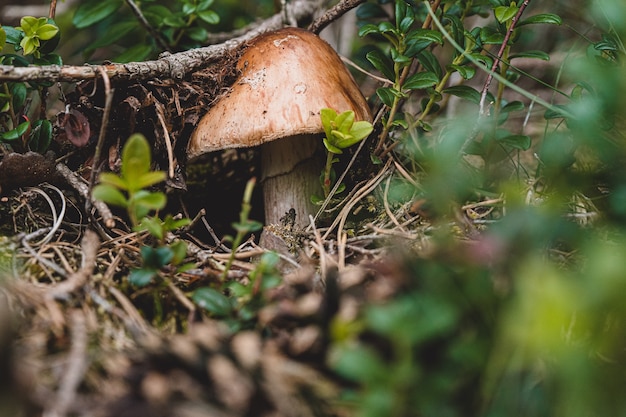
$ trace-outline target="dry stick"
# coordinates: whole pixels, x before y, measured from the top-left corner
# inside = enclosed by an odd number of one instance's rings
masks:
[[[67,366],[62,376],[57,394],[50,409],[44,411],[44,415],[48,417],[62,417],[66,416],[76,397],[77,391],[87,369],[87,328],[84,313],[77,309],[71,311],[70,318],[71,346],[67,361]]]
[[[400,224],[396,217],[391,210],[388,200],[389,187],[390,185],[391,177],[388,177],[386,183],[385,181],[385,185],[383,199],[384,208],[386,213],[390,219],[397,227],[403,231],[404,231],[402,226]]]
[[[143,14],[139,8],[133,0],[125,0],[127,4],[130,8],[135,16],[139,21],[142,26],[149,32],[150,36],[154,38],[161,49],[168,52],[171,52],[171,48],[169,46],[164,40],[160,34],[160,33],[155,30],[146,19]]]
[[[168,178],[173,179],[175,175],[174,161],[174,157],[172,145],[171,140],[165,120],[163,107],[159,103],[155,101],[155,106],[158,119],[163,130],[168,158]]]
[[[54,19],[56,14],[56,10],[57,0],[51,0],[49,11],[49,18]]]
[[[89,188],[76,173],[71,170],[64,164],[59,162],[56,166],[56,172],[60,174],[67,182],[73,188],[87,201],[89,200]],[[91,202],[95,208],[103,218],[105,226],[109,229],[115,227],[115,221],[111,212],[107,205],[101,201],[97,200]]]
[[[63,277],[67,276],[67,272],[60,267],[56,264],[42,257],[30,244],[30,240],[45,234],[51,230],[51,228],[44,228],[23,236],[21,240],[21,243],[24,249],[36,260],[42,265],[44,265],[53,270],[58,274]]]
[[[283,13],[279,13],[263,21],[261,25],[237,38],[230,39],[221,44],[198,48],[174,54],[164,53],[158,60],[120,64],[110,64],[95,66],[88,65],[82,66],[61,66],[55,65],[19,67],[0,65],[0,82],[7,81],[67,81],[72,82],[89,79],[95,79],[101,71],[107,74],[111,80],[132,80],[137,82],[155,78],[181,80],[187,75],[207,66],[210,62],[218,59],[236,49],[259,34],[282,27]],[[296,0],[289,3],[292,7],[293,16],[298,20],[309,17],[321,7],[323,0]]]
[[[363,139],[360,143],[358,147],[345,169],[335,183],[334,187],[331,190],[328,197],[324,201],[319,209],[316,214],[314,220],[316,220],[319,216],[326,208],[339,187],[364,146],[367,139]],[[306,230],[309,230],[309,225]]]
[[[483,118],[485,111],[485,104],[487,93],[493,79],[493,75],[501,61],[502,57],[512,34],[519,19],[531,0],[524,0],[518,11],[512,20],[496,57],[481,92],[479,117]]]
[[[83,255],[80,269],[74,273],[70,274],[66,280],[51,288],[47,295],[51,299],[61,299],[66,298],[72,293],[83,287],[91,275],[96,264],[98,250],[100,246],[100,242],[97,233],[91,230],[87,230],[82,238],[81,245]]]
[[[326,240],[334,228],[339,224],[337,236],[340,236],[347,217],[354,205],[373,190],[382,180],[388,171],[391,163],[391,159],[389,159],[384,166],[375,177],[369,180],[367,184],[356,193],[353,197],[343,208],[339,214],[335,219],[322,238]]]
[[[325,12],[321,17],[308,26],[308,30],[314,33],[319,34],[324,28],[347,12],[361,4],[365,2],[365,0],[342,0],[336,5],[330,9]]]
[[[85,209],[88,214],[91,213],[91,206],[93,205],[92,192],[98,171],[98,167],[100,163],[101,156],[104,145],[113,98],[115,90],[111,88],[109,77],[101,67],[99,71],[102,76],[105,88],[105,105],[103,113],[99,135],[94,154],[92,167],[89,180],[88,191],[88,197],[85,201]],[[109,228],[115,225],[109,227],[110,222],[104,224]],[[96,82],[94,82],[94,87],[95,89]]]

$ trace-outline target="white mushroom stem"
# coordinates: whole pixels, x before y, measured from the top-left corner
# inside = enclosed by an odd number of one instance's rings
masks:
[[[281,219],[293,208],[296,215],[294,226],[301,229],[309,224],[308,216],[315,213],[316,207],[311,202],[311,195],[322,195],[322,189],[318,179],[323,168],[323,158],[316,154],[321,148],[321,136],[312,134],[287,137],[264,144],[261,149],[262,160],[261,167],[265,215],[265,225],[281,224]]]

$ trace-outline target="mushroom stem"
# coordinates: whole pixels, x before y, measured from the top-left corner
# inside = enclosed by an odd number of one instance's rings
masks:
[[[319,135],[313,135],[309,134],[298,137],[288,137],[264,144],[261,150],[261,168],[265,215],[265,225],[281,224],[281,220],[292,208],[296,215],[293,226],[300,229],[306,227],[309,222],[308,216],[314,213],[315,207],[311,202],[311,195],[321,195],[322,189],[319,180],[320,173],[323,168],[323,164],[317,153],[321,148],[321,140]]]

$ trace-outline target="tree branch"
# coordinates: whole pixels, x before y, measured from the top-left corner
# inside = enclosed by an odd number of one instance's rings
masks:
[[[367,0],[342,0],[336,5],[330,9],[321,17],[311,24],[308,28],[311,32],[318,34],[328,25],[343,15],[347,12],[358,6]]]
[[[182,80],[189,74],[194,72],[234,50],[249,40],[262,33],[280,28],[283,24],[283,13],[278,13],[262,22],[258,27],[238,37],[226,41],[220,44],[172,54],[164,53],[158,60],[120,64],[90,65],[80,66],[59,66],[55,65],[19,67],[0,65],[0,81],[33,81],[72,82],[89,79],[96,79],[99,75],[100,71],[104,71],[112,81],[129,80],[138,81],[156,78]],[[323,0],[296,0],[289,4],[292,9],[291,13],[298,20],[309,18],[321,7]]]

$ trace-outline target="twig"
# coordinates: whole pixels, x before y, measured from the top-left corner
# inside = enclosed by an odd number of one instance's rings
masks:
[[[112,103],[114,89],[111,89],[110,81],[108,76],[105,71],[100,68],[99,69],[103,79],[105,90],[105,105],[101,122],[98,140],[95,149],[88,187],[89,197],[86,201],[86,211],[90,213],[91,201],[91,193],[95,182],[101,155],[105,140]]]
[[[512,34],[519,19],[531,0],[524,0],[515,16],[513,18],[502,43],[495,60],[494,61],[481,92],[481,96],[479,106],[479,113],[480,117],[483,117],[485,112],[485,102],[488,90],[493,79],[493,75],[501,61],[505,50]]]
[[[165,140],[166,147],[168,158],[168,178],[173,179],[175,175],[174,162],[174,157],[172,145],[171,140],[165,120],[163,108],[159,102],[155,100],[155,105],[157,116],[163,131]]]
[[[369,228],[375,232],[383,235],[399,237],[410,240],[418,239],[419,235],[407,232],[403,232],[391,229],[381,228],[372,224],[367,224],[368,228]]]
[[[54,19],[56,14],[56,12],[57,0],[51,0],[50,4],[49,13],[49,18]]]
[[[50,207],[53,218],[53,224],[51,228],[49,233],[43,238],[38,242],[32,244],[37,245],[42,245],[48,243],[59,229],[64,218],[66,210],[66,201],[65,197],[61,191],[56,187],[52,185],[48,184],[43,185],[52,189],[57,192],[61,199],[62,204],[60,212],[57,215],[56,207],[49,196],[39,188],[29,188],[29,191],[42,195]]]
[[[38,262],[43,265],[44,265],[53,270],[61,276],[66,278],[67,272],[57,265],[55,263],[51,262],[44,258],[30,246],[29,241],[32,239],[44,234],[48,232],[52,228],[44,228],[38,230],[34,232],[23,236],[21,240],[21,243],[25,250]]]
[[[78,388],[84,377],[87,367],[87,340],[88,342],[86,320],[82,311],[76,309],[71,311],[70,320],[71,342],[71,346],[67,361],[67,366],[62,376],[56,397],[50,409],[44,411],[43,415],[46,417],[63,417],[67,415],[69,409],[75,400]]]
[[[343,230],[347,217],[355,204],[372,191],[373,191],[388,172],[391,164],[391,159],[388,159],[385,165],[374,178],[370,179],[366,185],[357,192],[354,196],[343,208],[339,214],[335,219],[322,238],[326,240],[334,228],[339,224],[337,236],[340,236],[340,234]]]
[[[175,285],[168,279],[166,281],[169,289],[180,303],[192,313],[196,311],[196,307],[183,292],[183,291]]]
[[[314,217],[315,221],[326,208],[330,202],[332,197],[337,191],[343,180],[349,171],[354,162],[364,146],[367,138],[360,142],[358,147],[351,159],[344,170],[340,176],[336,181],[328,196],[322,204]],[[305,230],[309,231],[310,226]]]
[[[202,48],[198,48],[174,54],[164,53],[158,60],[120,64],[115,64],[75,66],[61,66],[55,65],[19,67],[0,65],[0,81],[48,81],[52,82],[63,81],[77,81],[97,78],[101,70],[105,72],[111,80],[126,80],[143,81],[154,78],[181,80],[188,75],[208,65],[212,62],[233,51],[259,34],[282,27],[283,13],[278,13],[264,21],[257,27],[239,37],[227,40],[223,43]],[[323,0],[295,0],[289,3],[292,8],[294,17],[299,20],[309,17],[318,10]]]
[[[73,188],[86,200],[89,199],[89,187],[80,179],[76,173],[71,170],[64,164],[59,162],[56,166],[56,172],[60,174],[68,183]],[[110,210],[106,204],[98,200],[92,201],[94,207],[99,213],[102,216],[105,226],[110,229],[114,227],[116,223]]]
[[[61,282],[50,290],[47,294],[48,298],[59,299],[67,298],[72,293],[83,287],[91,275],[96,264],[98,250],[100,244],[98,236],[94,231],[87,230],[84,235],[81,243],[82,253],[82,261],[79,270],[69,275],[67,279]]]
[[[202,221],[205,227],[215,242],[218,248],[222,249],[226,252],[230,252],[230,249],[222,243],[222,242],[216,235],[214,230],[210,225],[206,219],[204,215],[202,217]]]
[[[402,226],[400,224],[396,217],[391,210],[389,204],[388,199],[388,195],[391,178],[392,177],[388,177],[386,182],[385,183],[383,199],[384,208],[389,218],[397,227],[403,231],[404,231]]]
[[[393,84],[392,80],[375,75],[359,66],[351,60],[343,56],[340,56],[341,60],[346,64],[354,68],[360,72],[384,84]]]
[[[163,51],[172,52],[170,47],[164,40],[160,34],[152,27],[143,14],[139,8],[133,0],[125,0],[127,4],[130,8],[133,13],[143,27],[147,30],[151,37],[155,39],[155,40],[159,46]]]
[[[308,30],[314,33],[318,34],[327,26],[331,23],[336,20],[347,12],[361,4],[365,2],[365,0],[342,0],[336,5],[330,9],[326,11],[323,15],[308,26]]]

